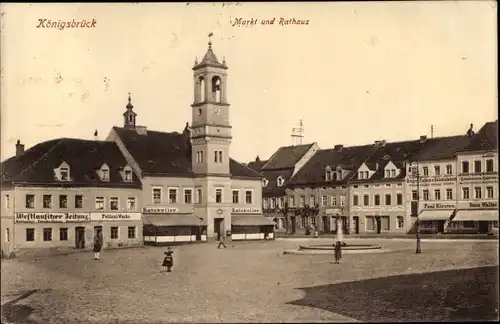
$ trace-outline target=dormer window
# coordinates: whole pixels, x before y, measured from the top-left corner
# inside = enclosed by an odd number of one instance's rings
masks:
[[[106,165],[108,164],[103,164],[103,165],[100,169],[100,175],[101,181],[109,181],[110,179],[110,171],[108,166]]]
[[[262,187],[267,187],[269,181],[268,180],[264,178],[263,180],[262,178]]]
[[[282,186],[284,182],[284,180],[280,175],[277,179],[277,186]]]
[[[63,181],[68,181],[69,179],[69,168],[65,167],[61,167],[63,168],[60,168],[60,180]]]
[[[69,165],[65,162],[62,162],[59,166],[58,168],[54,169],[55,176],[57,180],[62,181],[70,181],[70,169]]]
[[[130,182],[132,181],[132,171],[130,170],[125,170],[124,173],[125,176],[124,177],[125,181]]]

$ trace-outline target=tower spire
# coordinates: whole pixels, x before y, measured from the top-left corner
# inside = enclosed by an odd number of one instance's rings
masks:
[[[133,110],[134,107],[131,102],[131,94],[129,91],[128,96],[128,103],[126,106],[126,110],[123,115],[124,117],[124,127],[127,128],[135,128],[136,124],[136,117],[137,115]]]

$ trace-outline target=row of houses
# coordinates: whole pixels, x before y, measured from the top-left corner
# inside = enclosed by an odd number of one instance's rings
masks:
[[[429,138],[422,136],[418,139],[398,142],[376,141],[372,144],[346,147],[338,145],[330,149],[320,149],[317,143],[282,147],[266,161],[257,158],[247,165],[263,175],[263,209],[266,216],[276,221],[276,230],[291,233],[304,232],[306,228],[314,227],[321,233],[337,233],[337,224],[343,227],[344,233],[353,234],[368,233],[381,234],[386,233],[401,234],[414,232],[418,214],[422,233],[487,233],[498,230],[498,120],[484,124],[476,134],[471,127],[464,135]]]
[[[231,130],[226,90],[227,70],[226,62],[219,62],[210,44],[202,60],[194,64],[194,98],[191,108],[193,121],[180,132],[167,132],[153,131],[136,124],[137,117],[129,95],[122,127],[113,127],[105,140],[92,140],[61,138],[40,143],[26,150],[19,140],[16,145],[16,155],[1,163],[1,243],[3,255],[16,253],[24,249],[55,248],[91,248],[97,237],[101,239],[105,248],[123,246],[180,242],[201,242],[213,240],[222,235],[229,236],[234,240],[273,238],[273,222],[262,216],[262,176],[250,168],[230,158]]]

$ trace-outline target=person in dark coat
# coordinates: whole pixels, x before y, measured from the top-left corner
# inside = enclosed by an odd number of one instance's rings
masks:
[[[225,247],[223,248],[227,248],[224,242],[224,235],[220,234],[219,237],[219,243],[217,247],[219,249],[220,249],[221,245]]]
[[[171,272],[171,268],[173,267],[173,252],[169,246],[167,249],[167,252],[164,253],[165,255],[162,266],[165,267],[167,267],[167,272]]]
[[[342,246],[340,241],[337,241],[334,246],[334,251],[335,263],[338,264],[342,256],[341,254]]]
[[[101,242],[99,239],[94,242],[94,249],[93,247],[94,256],[95,260],[100,260],[100,250],[101,252],[102,246]]]

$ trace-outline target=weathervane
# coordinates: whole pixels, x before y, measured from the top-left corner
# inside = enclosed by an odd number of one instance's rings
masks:
[[[208,36],[209,38],[209,42],[208,43],[210,49],[212,44],[211,38],[213,35],[212,31],[211,34],[210,32]]]

